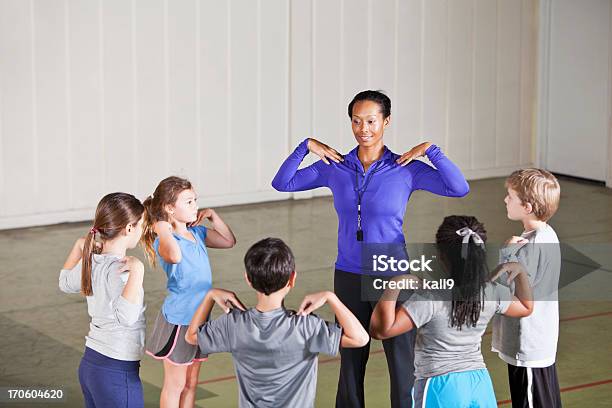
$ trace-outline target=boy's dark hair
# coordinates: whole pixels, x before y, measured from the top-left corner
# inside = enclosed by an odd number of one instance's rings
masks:
[[[257,291],[269,295],[281,289],[286,286],[292,273],[295,269],[295,261],[291,250],[281,239],[275,238],[267,238],[259,241],[250,247],[245,255],[244,260],[247,276],[252,286]]]
[[[391,102],[390,98],[381,91],[370,90],[366,90],[356,94],[348,106],[348,114],[349,118],[352,118],[352,113],[354,104],[361,101],[365,101],[365,100],[374,102],[378,104],[384,120],[391,115]]]

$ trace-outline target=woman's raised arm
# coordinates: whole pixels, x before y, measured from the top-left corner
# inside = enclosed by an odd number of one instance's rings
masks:
[[[283,163],[272,181],[272,186],[278,191],[286,192],[303,191],[321,187],[327,186],[327,173],[330,159],[337,164],[343,160],[340,154],[332,148],[314,139],[308,138],[301,142],[294,151]],[[322,160],[298,171],[299,166],[310,150],[321,158]]]
[[[404,158],[412,151],[420,147],[422,151],[418,151],[414,153],[414,157],[427,156],[435,168],[419,161],[412,163],[410,167],[406,167],[412,172],[412,186],[413,190],[424,190],[432,192],[432,193],[449,197],[463,197],[469,193],[469,186],[464,176],[459,168],[449,159],[443,154],[439,147],[433,144],[426,142],[414,148],[410,152],[403,154],[400,160]],[[402,165],[408,164],[405,161]]]

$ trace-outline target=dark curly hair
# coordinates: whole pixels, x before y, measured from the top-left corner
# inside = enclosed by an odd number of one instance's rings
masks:
[[[472,216],[462,216],[454,215],[445,217],[436,234],[436,244],[442,259],[455,283],[452,292],[452,306],[450,318],[450,325],[460,330],[464,325],[475,327],[480,316],[481,311],[484,306],[484,289],[489,277],[489,271],[486,260],[486,252],[484,247],[474,242],[473,238],[469,239],[467,244],[463,244],[463,237],[456,232],[466,226],[479,235],[484,243],[487,238],[484,225]]]

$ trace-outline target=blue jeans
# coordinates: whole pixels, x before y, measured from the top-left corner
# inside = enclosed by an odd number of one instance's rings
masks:
[[[103,355],[91,349],[86,347],[84,355],[81,360],[78,371],[79,379],[87,408],[115,407],[128,408],[144,408],[143,390],[139,375],[140,361],[127,361],[117,360]]]

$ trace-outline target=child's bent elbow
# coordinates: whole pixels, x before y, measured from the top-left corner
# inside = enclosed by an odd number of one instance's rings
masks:
[[[380,341],[388,339],[388,338],[389,337],[382,333],[377,333],[374,335],[372,335],[372,339],[373,338],[377,340],[381,340]]]
[[[65,283],[64,282],[60,282],[59,287],[60,291],[66,294],[75,294],[80,293],[80,288],[72,288]]]
[[[370,341],[370,337],[364,330],[364,332],[361,337],[359,342],[359,346],[357,347],[363,347],[367,345]]]
[[[59,277],[58,282],[58,286],[61,292],[68,294],[80,293],[80,286],[78,287],[72,288],[69,282],[69,279],[67,275],[69,271],[63,270],[62,270]]]
[[[363,347],[368,344],[369,340],[369,337],[367,336],[363,338],[359,337],[360,338],[352,338],[345,335],[343,335],[340,343],[342,348],[359,348]]]
[[[162,256],[163,260],[170,264],[176,264],[180,263],[182,259],[182,255],[180,254],[170,254],[166,256]]]
[[[387,338],[383,335],[385,334],[380,332],[379,331],[374,329],[370,329],[369,336],[374,339],[379,340],[383,340]]]

